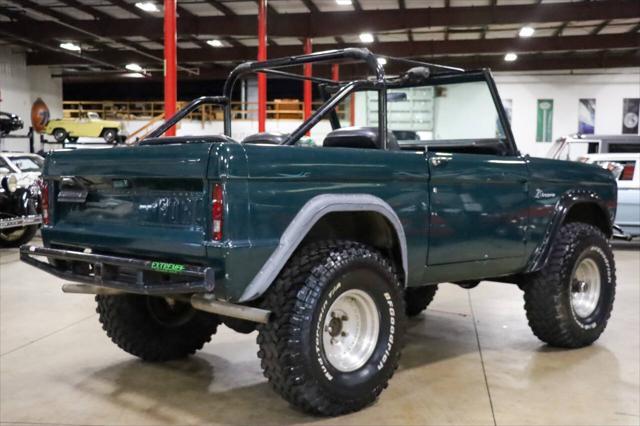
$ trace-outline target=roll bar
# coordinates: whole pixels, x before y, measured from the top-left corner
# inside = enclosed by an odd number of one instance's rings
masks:
[[[309,130],[334,109],[338,103],[354,92],[364,90],[374,90],[378,92],[379,133],[383,149],[387,149],[387,87],[398,83],[394,80],[386,80],[383,66],[377,59],[382,58],[412,65],[417,65],[453,73],[465,72],[463,69],[408,59],[376,55],[365,48],[346,48],[260,61],[251,61],[242,63],[232,70],[225,82],[223,90],[223,96],[205,96],[195,99],[170,118],[162,125],[147,136],[151,138],[158,137],[202,104],[211,104],[223,106],[224,112],[224,134],[231,138],[231,99],[236,82],[245,75],[251,73],[263,73],[276,75],[299,80],[308,80],[322,85],[333,86],[335,91],[331,97],[284,141],[284,145],[292,145]],[[305,76],[280,70],[279,69],[312,63],[330,62],[334,63],[342,61],[364,62],[375,76],[374,80],[357,80],[349,82],[335,81],[325,78]]]

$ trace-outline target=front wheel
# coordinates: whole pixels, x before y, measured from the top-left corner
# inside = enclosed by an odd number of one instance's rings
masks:
[[[568,348],[584,347],[596,341],[605,329],[613,307],[616,281],[613,254],[609,243],[605,235],[595,227],[582,223],[569,223],[561,228],[553,244],[547,265],[539,272],[528,278],[524,286],[525,308],[531,329],[538,338],[553,346]]]
[[[433,301],[435,295],[438,289],[438,285],[427,285],[429,286],[413,287],[406,288],[404,295],[405,303],[405,312],[408,317],[414,317],[418,315],[427,308],[429,304]]]
[[[273,312],[269,324],[259,326],[259,355],[265,375],[275,390],[292,404],[308,412],[323,415],[339,415],[358,410],[373,402],[386,386],[398,365],[405,320],[402,288],[393,267],[387,258],[374,249],[359,243],[344,241],[328,241],[309,245],[298,252],[281,273],[267,296],[266,305]]]
[[[103,328],[112,341],[125,351],[146,361],[159,362],[183,358],[202,348],[216,331],[220,321],[217,316],[200,311],[196,311],[190,304],[179,302],[174,299],[130,294],[111,296],[96,296],[98,315]]]
[[[54,130],[52,134],[56,142],[61,143],[62,143],[67,139],[68,135],[68,134],[65,130],[61,128],[58,128]]]

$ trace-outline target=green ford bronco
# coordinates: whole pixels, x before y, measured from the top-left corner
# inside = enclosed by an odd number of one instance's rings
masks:
[[[609,172],[597,166],[529,157],[519,153],[492,77],[487,70],[471,71],[387,56],[385,66],[367,49],[347,49],[241,64],[228,76],[223,95],[198,98],[135,146],[50,153],[43,174],[43,247],[22,246],[23,261],[73,283],[63,285],[64,292],[95,294],[99,319],[108,336],[124,350],[144,360],[156,362],[187,357],[208,342],[221,323],[243,334],[257,330],[258,355],[265,375],[278,394],[306,412],[335,416],[360,409],[377,399],[398,367],[407,317],[418,315],[432,300],[439,283],[450,282],[470,289],[483,279],[515,284],[523,290],[527,318],[535,336],[550,345],[573,349],[594,343],[603,331],[611,314],[615,290],[615,265],[609,242],[616,208],[616,182]],[[237,80],[256,73],[315,82],[325,103],[290,134],[261,133],[233,140],[231,98]],[[224,136],[159,137],[176,123],[206,102],[224,109]],[[348,69],[362,73],[363,79],[341,81],[302,76],[282,69],[307,63],[348,63]],[[342,127],[337,109],[357,91],[358,115],[366,118],[367,127]],[[314,146],[301,139],[324,118],[333,129]],[[395,75],[385,76],[385,67]]]

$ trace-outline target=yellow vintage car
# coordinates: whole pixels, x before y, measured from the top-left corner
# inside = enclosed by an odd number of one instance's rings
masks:
[[[123,127],[119,121],[102,120],[96,112],[81,113],[81,116],[75,119],[55,119],[48,122],[44,131],[45,134],[52,135],[57,142],[62,143],[67,139],[72,143],[77,141],[79,137],[102,137],[108,143],[113,143],[118,141],[118,132],[122,133]]]

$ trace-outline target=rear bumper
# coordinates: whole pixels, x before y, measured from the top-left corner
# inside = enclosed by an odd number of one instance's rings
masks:
[[[41,215],[30,215],[28,216],[23,216],[5,219],[0,219],[0,229],[16,228],[21,227],[33,225],[38,225],[42,223]]]
[[[158,295],[201,293],[212,293],[215,288],[215,272],[213,268],[194,265],[177,264],[125,257],[98,254],[76,251],[24,245],[20,249],[20,256],[22,261],[60,278],[139,294]],[[35,258],[43,257],[60,261],[60,267]]]

